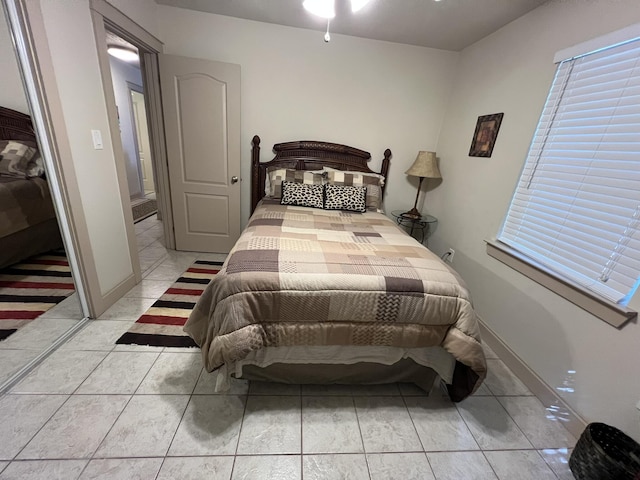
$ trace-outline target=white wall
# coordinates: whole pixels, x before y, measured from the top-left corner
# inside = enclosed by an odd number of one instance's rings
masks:
[[[244,20],[163,6],[158,6],[158,19],[166,53],[239,64],[241,68],[241,126],[242,220],[244,224],[249,217],[251,139],[256,133],[262,138],[262,161],[273,159],[271,148],[274,143],[296,140],[320,140],[346,144],[369,151],[372,155],[371,168],[378,171],[386,147],[393,151],[385,204],[388,211],[397,208],[408,209],[413,205],[417,182],[409,181],[404,172],[411,164],[420,150],[430,150],[435,148],[458,57],[457,53],[332,34],[330,44],[323,43],[323,33]]]
[[[118,108],[119,116],[120,134],[124,153],[127,178],[129,193],[131,197],[143,195],[139,174],[137,146],[135,138],[134,122],[132,117],[130,92],[128,82],[135,85],[142,87],[142,81],[141,72],[139,67],[114,58],[110,56],[109,59],[116,104]]]
[[[101,292],[105,294],[133,274],[116,172],[114,153],[109,139],[111,135],[97,56],[96,43],[90,13],[88,0],[41,0],[40,4],[67,131],[95,263],[99,278]],[[91,129],[101,130],[105,148],[97,151],[92,146]]]
[[[158,38],[160,38],[157,17],[157,5],[154,0],[105,0],[119,10],[151,34]]]
[[[4,14],[4,10],[0,7],[0,76],[1,80],[0,97],[0,106],[12,109],[23,113],[30,114],[28,105],[20,75],[19,69],[9,30],[9,26]]]
[[[430,205],[441,221],[429,245],[440,254],[450,246],[456,250],[454,266],[468,282],[479,313],[483,319],[546,383],[554,388],[585,420],[609,422],[640,440],[640,428],[635,406],[640,398],[640,327],[637,322],[627,325],[620,332],[486,255],[484,240],[495,238],[509,204],[554,73],[553,55],[556,51],[640,21],[640,3],[635,0],[555,0],[540,7],[462,52],[455,85],[437,148],[443,179],[442,185],[430,194]],[[477,116],[504,111],[503,123],[491,158],[468,157],[468,153]]]

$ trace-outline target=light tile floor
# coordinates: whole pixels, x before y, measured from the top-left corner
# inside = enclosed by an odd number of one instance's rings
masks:
[[[551,410],[547,410],[487,347],[491,373],[479,393],[456,405],[439,392],[429,397],[415,387],[406,384],[367,387],[286,385],[234,381],[230,393],[215,394],[212,376],[201,369],[199,355],[191,350],[113,345],[135,320],[198,255],[166,251],[156,239],[141,247],[140,256],[149,260],[142,282],[109,311],[66,343],[0,400],[0,479],[267,479],[446,480],[483,479],[517,480],[572,479],[566,463],[575,441]],[[158,222],[153,218],[136,225],[136,230],[147,238],[159,233]]]

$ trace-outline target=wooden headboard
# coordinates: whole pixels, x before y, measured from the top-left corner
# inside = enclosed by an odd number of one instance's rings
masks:
[[[4,107],[0,107],[0,140],[17,140],[28,141],[36,143],[37,141],[30,116]]]
[[[260,162],[260,139],[257,135],[252,138],[251,206],[251,214],[255,209],[258,203],[264,197],[266,173],[267,168],[274,167],[292,168],[298,170],[321,170],[325,166],[347,171],[354,171],[374,173],[378,173],[387,178],[391,154],[389,149],[385,150],[380,172],[375,172],[368,167],[368,162],[371,158],[371,153],[348,146],[333,143],[314,141],[297,141],[275,144],[273,150],[276,155],[270,162]],[[384,185],[382,189],[384,194]]]

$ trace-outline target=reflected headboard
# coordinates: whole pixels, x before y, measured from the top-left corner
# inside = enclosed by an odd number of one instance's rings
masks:
[[[4,107],[0,107],[0,140],[18,140],[36,142],[36,137],[30,116],[26,114],[10,109]]]
[[[251,208],[252,214],[260,200],[264,197],[265,189],[266,170],[270,167],[277,167],[290,168],[298,170],[321,170],[325,166],[345,171],[355,171],[373,173],[378,173],[387,178],[391,154],[389,149],[385,150],[380,172],[375,172],[368,167],[368,163],[371,158],[370,153],[356,148],[340,144],[316,141],[297,141],[275,144],[273,150],[276,155],[270,162],[260,162],[260,139],[257,135],[252,138]],[[384,185],[382,189],[384,194]]]

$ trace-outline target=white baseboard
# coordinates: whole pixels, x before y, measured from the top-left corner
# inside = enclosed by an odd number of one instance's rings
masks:
[[[547,408],[552,407],[559,410],[560,415],[564,420],[563,424],[568,431],[578,439],[588,423],[570,407],[562,398],[558,396],[554,389],[546,383],[519,357],[513,352],[505,342],[490,329],[482,319],[478,318],[482,341],[488,345],[506,365]]]

